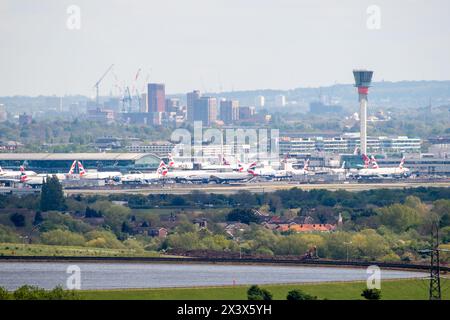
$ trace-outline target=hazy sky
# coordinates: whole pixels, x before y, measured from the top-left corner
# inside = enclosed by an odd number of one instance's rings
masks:
[[[0,0],[0,96],[20,94],[33,95],[94,94],[93,85],[110,64],[114,63],[118,82],[130,85],[138,68],[142,68],[138,90],[148,76],[152,82],[165,82],[167,93],[180,93],[196,89],[212,91],[223,91],[267,88],[284,89],[307,86],[317,86],[353,82],[351,70],[355,67],[365,67],[375,69],[374,80],[450,80],[450,1],[442,0],[255,0]],[[77,5],[81,10],[81,30],[71,30],[66,26],[68,5]],[[369,5],[377,5],[381,11],[380,30],[372,30],[367,27]],[[105,95],[114,89],[115,77],[109,73],[100,89],[100,93]]]

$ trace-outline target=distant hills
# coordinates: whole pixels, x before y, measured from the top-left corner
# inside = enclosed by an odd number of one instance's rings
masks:
[[[379,107],[394,108],[415,108],[427,106],[430,104],[437,106],[450,104],[450,81],[404,81],[396,82],[384,81],[382,82],[374,82],[370,90],[369,97],[370,103]],[[352,84],[338,84],[330,86],[311,88],[298,88],[290,90],[273,90],[269,89],[265,90],[240,91],[216,93],[210,94],[213,96],[238,99],[243,104],[253,104],[255,96],[262,95],[266,98],[268,106],[272,103],[277,95],[285,95],[288,102],[295,102],[300,106],[306,106],[312,101],[321,99],[329,104],[338,103],[348,107],[356,107],[358,100],[356,90]]]
[[[422,108],[431,104],[434,106],[441,106],[450,105],[450,80],[448,81],[405,81],[395,82],[385,81],[373,83],[372,87],[369,94],[369,103],[374,107],[390,109],[418,108]],[[310,88],[298,88],[287,90],[278,90],[268,89],[214,93],[202,93],[219,98],[236,99],[240,101],[241,105],[253,105],[256,96],[261,95],[265,97],[266,101],[266,106],[270,109],[274,109],[274,103],[276,95],[285,95],[288,103],[287,107],[291,107],[292,110],[306,111],[310,102],[320,100],[329,104],[339,104],[348,109],[353,109],[357,107],[358,101],[356,90],[352,84],[338,84],[329,86]],[[23,107],[29,107],[35,110],[41,107],[48,107],[48,104],[59,104],[59,98],[57,102],[55,97],[50,97],[40,96],[36,97],[18,96],[11,97],[0,97],[0,103],[8,107],[18,106]],[[90,98],[78,95],[64,97],[64,104],[80,102],[84,103]],[[185,93],[168,95],[168,97],[176,97],[185,102],[186,97]],[[298,107],[293,110],[292,107]],[[107,99],[110,97],[102,97]]]

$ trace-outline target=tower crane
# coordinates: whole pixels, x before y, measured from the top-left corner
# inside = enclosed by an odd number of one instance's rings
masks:
[[[96,101],[97,107],[99,104],[99,86],[102,81],[111,70],[114,66],[114,64],[111,64],[110,66],[104,73],[100,78],[95,84],[93,87],[96,89]]]

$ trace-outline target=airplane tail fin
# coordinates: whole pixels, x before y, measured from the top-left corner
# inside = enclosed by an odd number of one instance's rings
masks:
[[[238,171],[241,172],[245,169],[244,168],[241,162],[238,160]]]
[[[169,164],[168,162],[169,167],[173,167],[175,164],[175,162],[171,153],[168,154]]]
[[[364,163],[364,168],[368,168],[369,164],[370,164],[370,160],[368,156],[365,154],[362,155],[362,156]]]
[[[378,169],[379,167],[374,156],[372,156],[371,159],[372,166],[374,169]]]
[[[163,175],[161,176],[166,176],[169,170],[169,169],[165,163],[164,161],[161,161],[159,166],[157,170],[157,173]]]
[[[223,155],[222,157],[222,164],[225,165],[230,165],[230,162],[226,160],[226,159]]]
[[[82,176],[86,174],[86,171],[83,166],[81,162],[79,160],[78,163],[79,175]]]
[[[70,175],[74,174],[77,162],[77,160],[73,160],[75,161],[73,162],[68,173]]]
[[[399,163],[399,168],[402,169],[403,169],[405,161],[405,157],[404,156],[401,160],[400,165]]]
[[[247,170],[247,172],[255,176],[256,176],[256,172],[255,172],[257,164],[258,163],[254,162],[250,164]]]
[[[26,171],[22,171],[21,169],[20,182],[25,182],[28,178],[25,172]]]
[[[309,167],[310,159],[306,159],[304,164],[304,168],[302,168],[306,171],[310,170],[309,169]]]

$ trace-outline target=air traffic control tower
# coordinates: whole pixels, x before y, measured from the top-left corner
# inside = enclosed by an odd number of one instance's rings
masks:
[[[373,71],[365,70],[353,70],[353,73],[355,81],[355,85],[358,89],[359,98],[360,106],[360,112],[359,116],[360,120],[360,140],[361,154],[367,154],[367,106],[368,98],[367,100],[368,93],[368,89],[371,83]]]

